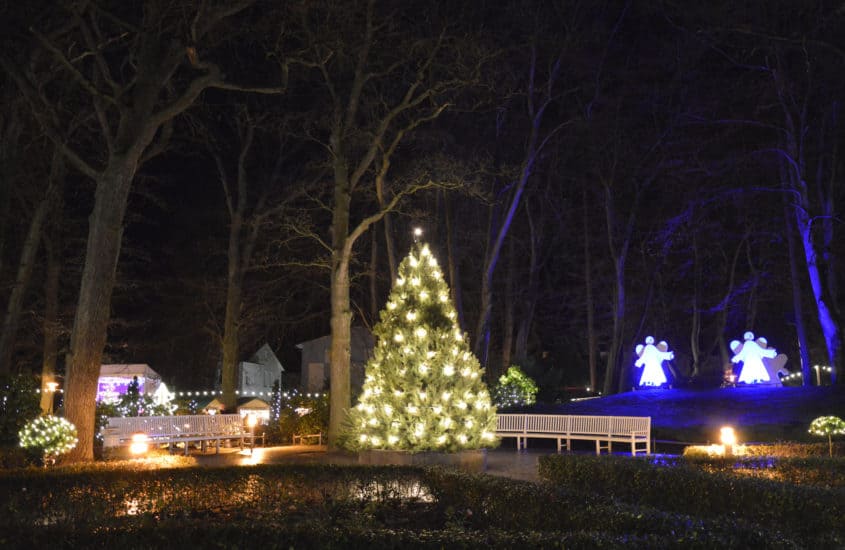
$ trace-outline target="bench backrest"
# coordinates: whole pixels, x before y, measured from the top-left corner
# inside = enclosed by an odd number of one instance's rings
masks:
[[[142,432],[150,436],[174,436],[186,434],[237,434],[243,432],[243,418],[238,414],[227,414],[223,415],[189,415],[167,416],[131,417],[109,417],[106,429],[114,435],[128,436],[134,433]]]

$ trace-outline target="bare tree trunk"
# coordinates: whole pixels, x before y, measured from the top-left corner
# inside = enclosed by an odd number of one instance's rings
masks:
[[[543,87],[536,83],[537,71],[537,54],[536,47],[531,47],[529,70],[527,75],[528,83],[526,92],[527,98],[527,113],[530,126],[519,176],[509,200],[503,220],[498,226],[497,233],[486,257],[482,279],[479,314],[476,330],[476,350],[485,350],[489,344],[490,319],[492,310],[493,292],[493,277],[499,258],[504,239],[509,231],[528,181],[533,174],[538,157],[548,143],[568,122],[561,123],[541,136],[541,129],[547,107],[554,101],[554,90],[556,81],[559,74],[562,60],[561,55],[550,64],[547,79]],[[486,353],[481,365],[486,368]]]
[[[446,223],[446,229],[448,268],[451,296],[456,309],[458,319],[458,323],[462,330],[466,330],[466,325],[462,303],[462,294],[460,280],[460,271],[459,267],[460,259],[455,244],[453,209],[452,201],[447,192],[443,194]]]
[[[130,186],[137,168],[138,154],[130,156],[114,156],[101,178],[97,181],[95,205],[89,220],[89,229],[85,261],[67,363],[65,387],[65,417],[77,427],[79,441],[77,447],[67,455],[71,461],[92,460],[95,429],[95,404],[101,360],[106,341],[110,312],[111,297],[115,282],[116,268],[120,252],[124,217]]]
[[[772,71],[784,116],[785,140],[783,155],[789,166],[787,174],[787,186],[794,192],[795,202],[793,209],[799,238],[803,247],[807,272],[814,299],[817,318],[821,327],[831,368],[831,379],[834,384],[845,383],[845,377],[840,377],[843,366],[843,344],[842,321],[837,312],[837,307],[834,300],[834,289],[826,286],[826,278],[821,265],[825,254],[815,239],[812,225],[816,221],[807,183],[804,140],[810,126],[805,119],[807,95],[804,98],[805,104],[799,115],[795,116],[790,108],[788,83],[782,80],[782,71]],[[832,212],[832,195],[822,196],[822,213]],[[816,189],[821,192],[822,181],[816,181]]]
[[[692,367],[690,375],[693,379],[700,374],[700,358],[701,354],[700,349],[701,317],[700,302],[701,268],[699,257],[699,253],[695,231],[693,230],[692,242],[693,252],[694,287],[692,301],[692,319],[690,335],[690,349],[692,357]]]
[[[784,219],[786,230],[786,236],[788,247],[793,306],[795,321],[796,334],[798,342],[799,354],[802,376],[802,383],[805,387],[812,385],[812,375],[807,338],[803,317],[802,292],[799,276],[797,254],[795,250],[793,220],[790,215],[788,205],[784,202]]]
[[[758,304],[758,298],[757,293],[759,286],[759,271],[754,264],[751,248],[746,246],[746,257],[748,266],[752,276],[752,282],[751,287],[748,293],[748,298],[746,304],[746,325],[748,330],[752,330],[755,324]]]
[[[371,233],[371,251],[369,272],[370,300],[370,319],[372,324],[376,323],[379,317],[378,294],[377,273],[378,275],[378,232],[374,230]],[[392,285],[393,278],[391,274],[390,280]]]
[[[522,306],[517,334],[515,351],[516,357],[521,359],[528,356],[528,340],[533,324],[536,305],[539,299],[539,279],[541,248],[542,237],[536,226],[535,216],[527,201],[525,206],[529,228],[529,261],[527,281],[524,286]]]
[[[587,324],[587,348],[590,384],[590,389],[595,392],[598,388],[597,369],[597,339],[594,324],[595,307],[593,295],[592,264],[592,255],[590,239],[590,227],[588,209],[588,196],[586,186],[582,191],[583,223],[584,247],[584,265],[585,301]]]
[[[60,333],[59,316],[59,287],[62,261],[60,254],[61,248],[55,239],[45,238],[44,245],[46,260],[45,299],[45,309],[43,327],[44,334],[41,379],[41,407],[43,414],[48,414],[53,406],[55,397],[51,384],[57,382],[55,375],[58,355],[58,337]]]
[[[513,345],[515,297],[514,280],[515,265],[516,261],[514,246],[514,237],[509,238],[508,249],[509,259],[505,285],[505,296],[503,316],[502,359],[500,372],[505,372],[511,363],[511,357]],[[497,379],[499,373],[493,373],[492,379]]]
[[[620,242],[617,246],[615,229],[617,222],[610,183],[605,183],[605,214],[609,249],[615,268],[612,336],[609,344],[604,383],[604,394],[610,394],[619,391],[624,391],[627,385],[628,377],[627,369],[623,369],[621,365],[622,347],[624,335],[626,308],[626,278],[625,273],[626,263],[641,194],[641,190],[637,191],[634,202],[629,207],[628,217]]]
[[[338,132],[333,143],[337,144],[334,170],[335,176],[332,230],[331,283],[331,338],[330,361],[330,418],[328,438],[330,448],[335,448],[342,429],[342,423],[347,410],[351,407],[351,319],[349,273],[349,257],[351,253],[351,244],[346,243],[349,238],[349,219],[351,198],[347,164],[343,156]]]
[[[240,236],[242,220],[240,215],[235,215],[231,221],[228,251],[228,261],[227,294],[223,336],[222,341],[222,368],[221,379],[223,404],[228,412],[234,412],[237,404],[235,393],[235,387],[237,383],[237,369],[239,361],[240,347],[240,324],[243,290],[243,275],[241,271],[240,242]]]
[[[46,191],[31,217],[27,234],[24,241],[15,281],[10,294],[0,334],[0,373],[8,373],[12,371],[11,362],[24,299],[28,290],[38,250],[42,237],[44,223],[54,204],[64,176],[64,163],[59,153],[55,151],[53,158]]]

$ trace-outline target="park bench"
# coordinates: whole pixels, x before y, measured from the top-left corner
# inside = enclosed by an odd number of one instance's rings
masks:
[[[135,417],[110,417],[102,432],[104,448],[117,447],[130,444],[134,434],[141,433],[145,434],[149,445],[168,445],[171,451],[181,443],[187,456],[191,442],[200,442],[203,452],[208,442],[215,442],[218,454],[222,440],[238,440],[241,449],[246,444],[254,446],[256,436],[245,427],[243,418],[238,414],[225,414],[221,415],[190,415]]]
[[[322,445],[322,433],[317,433],[313,434],[301,434],[293,435],[292,440],[292,444],[295,445],[299,444],[300,445],[304,444],[304,440],[316,440],[318,445]]]
[[[496,435],[500,437],[515,437],[517,441],[517,449],[525,449],[529,438],[556,439],[558,453],[562,450],[564,441],[569,452],[571,440],[594,440],[596,444],[596,454],[600,454],[604,450],[611,452],[612,442],[630,444],[632,456],[638,453],[650,454],[651,440],[651,417],[605,416],[523,414],[499,414],[497,418],[497,426]]]

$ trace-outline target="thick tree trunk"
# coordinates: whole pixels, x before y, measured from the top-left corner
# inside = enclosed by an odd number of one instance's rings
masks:
[[[239,262],[232,266],[232,246],[230,242],[230,265],[228,278],[226,307],[222,348],[221,386],[223,403],[227,412],[232,413],[236,411],[237,401],[235,393],[237,382],[237,369],[239,361],[240,347],[240,317],[242,302],[242,291],[243,279],[238,268]],[[237,244],[233,247],[237,249]],[[238,262],[237,257],[234,262]]]
[[[59,293],[61,266],[60,248],[55,240],[45,240],[46,264],[45,293],[45,309],[43,327],[44,335],[41,380],[41,409],[44,414],[50,413],[54,403],[55,396],[51,388],[51,383],[58,383],[55,377],[58,354],[58,338],[60,331],[58,314],[59,310]]]
[[[338,128],[331,143],[335,146],[334,173],[334,202],[332,226],[331,287],[331,317],[330,380],[330,411],[328,445],[330,449],[339,448],[338,439],[341,434],[346,411],[351,407],[351,315],[349,269],[351,246],[348,242],[351,193],[346,159],[341,154],[341,141]]]
[[[90,216],[85,265],[83,271],[67,364],[65,396],[65,417],[77,427],[79,443],[67,456],[70,461],[93,461],[93,445],[95,433],[95,404],[98,379],[103,351],[106,343],[112,293],[115,282],[116,269],[120,253],[124,219],[129,191],[137,168],[137,156],[114,157],[97,182],[94,208]]]

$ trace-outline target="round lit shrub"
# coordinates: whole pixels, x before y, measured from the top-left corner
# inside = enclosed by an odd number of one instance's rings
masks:
[[[19,433],[20,447],[33,449],[41,453],[45,463],[53,462],[59,455],[67,453],[75,447],[78,442],[76,426],[64,418],[49,415],[39,417],[26,424]]]
[[[838,417],[834,416],[822,416],[813,420],[810,426],[809,432],[815,435],[828,437],[829,445],[829,451],[831,457],[833,455],[832,435],[838,435],[845,434],[845,421]]]
[[[508,370],[506,374],[500,377],[494,392],[493,400],[497,408],[502,408],[532,405],[536,402],[536,396],[539,389],[533,379],[528,376],[517,366],[513,365]]]

